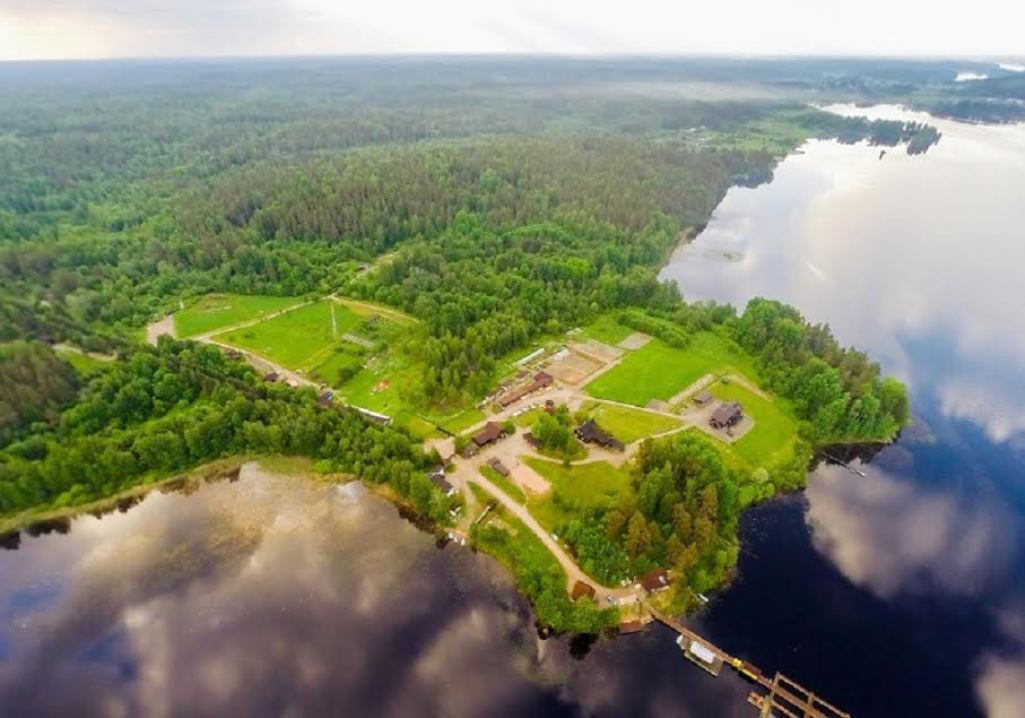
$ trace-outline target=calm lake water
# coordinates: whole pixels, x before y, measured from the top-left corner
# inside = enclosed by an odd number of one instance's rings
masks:
[[[716,600],[707,617],[717,642],[767,667],[778,667],[859,716],[1025,716],[1025,282],[1025,126],[984,127],[941,121],[887,107],[867,111],[846,107],[836,111],[930,121],[944,132],[940,143],[923,156],[833,142],[811,142],[779,166],[771,183],[755,189],[731,189],[705,231],[690,245],[679,249],[661,275],[678,281],[686,297],[742,304],[757,295],[779,298],[799,307],[812,321],[828,323],[842,341],[862,347],[910,386],[917,424],[867,464],[863,480],[835,466],[816,471],[805,494],[760,507],[745,517],[740,579]]]
[[[1025,716],[1025,273],[1025,127],[971,127],[937,120],[945,136],[927,155],[912,158],[899,151],[815,141],[781,163],[772,182],[755,189],[732,189],[703,234],[673,257],[663,276],[679,280],[686,296],[739,303],[759,294],[791,301],[813,320],[828,322],[842,340],[864,348],[910,385],[918,421],[897,443],[870,458],[862,479],[834,466],[817,469],[807,492],[761,506],[745,514],[739,578],[691,623],[719,644],[768,671],[781,670],[858,716]],[[76,519],[68,532],[27,537],[0,553],[0,716],[409,716],[754,716],[744,699],[749,687],[727,671],[715,680],[682,659],[669,633],[661,629],[583,647],[564,639],[538,641],[529,608],[494,561],[459,547],[442,548],[398,516],[394,508],[355,484],[339,487],[273,475],[247,464],[238,481],[209,483],[190,495],[156,492],[128,511]]]

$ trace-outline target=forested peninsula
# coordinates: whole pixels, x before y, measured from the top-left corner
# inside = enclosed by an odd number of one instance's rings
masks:
[[[166,479],[222,457],[285,454],[312,458],[317,470],[378,484],[444,534],[462,535],[509,566],[546,626],[594,632],[620,619],[613,594],[570,595],[576,570],[584,582],[617,590],[638,577],[664,571],[673,585],[662,600],[683,609],[728,578],[737,558],[736,522],[745,506],[802,486],[814,446],[891,440],[910,418],[905,389],[868,358],[780,302],[758,298],[744,308],[685,302],[678,287],[657,281],[658,270],[677,243],[706,222],[730,185],[764,182],[778,159],[812,136],[901,146],[918,153],[939,139],[933,128],[838,117],[793,101],[679,99],[586,91],[567,103],[562,92],[588,78],[554,78],[539,70],[514,88],[444,67],[432,80],[388,66],[332,65],[149,70],[120,83],[97,67],[71,86],[58,79],[14,88],[0,115],[0,526],[10,531],[47,515]],[[718,428],[701,410],[736,404],[745,411]],[[146,326],[165,317],[172,336],[146,337]]]

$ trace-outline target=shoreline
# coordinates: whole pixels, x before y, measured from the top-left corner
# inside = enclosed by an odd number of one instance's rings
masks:
[[[107,497],[76,505],[45,509],[30,509],[15,515],[0,518],[0,542],[22,532],[32,535],[33,529],[38,528],[40,535],[56,530],[82,516],[88,514],[98,517],[117,510],[126,510],[144,499],[154,491],[190,491],[207,482],[236,479],[243,465],[249,462],[258,462],[266,471],[292,476],[301,475],[313,481],[326,481],[337,483],[339,478],[345,477],[349,480],[360,480],[343,474],[319,474],[313,470],[313,462],[306,457],[278,455],[259,455],[245,454],[213,460],[184,472],[147,482],[139,483]]]

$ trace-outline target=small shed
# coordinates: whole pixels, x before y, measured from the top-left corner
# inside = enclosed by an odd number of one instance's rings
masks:
[[[433,472],[430,476],[432,483],[448,497],[453,496],[456,492],[456,488],[442,475],[440,476]]]
[[[702,391],[694,397],[694,402],[697,406],[702,407],[706,406],[712,402],[713,396],[707,391]]]
[[[645,624],[638,620],[631,620],[620,623],[618,627],[618,631],[621,635],[632,634],[644,631],[645,629]]]
[[[264,375],[264,380],[268,382],[272,383],[276,382],[279,378],[279,374],[275,371],[271,371]]]
[[[510,471],[501,461],[498,457],[493,457],[487,462],[490,467],[500,475],[507,478],[510,474]]]
[[[596,592],[595,588],[589,584],[579,580],[574,583],[571,593],[571,599],[576,600],[585,596],[589,598],[594,599]]]

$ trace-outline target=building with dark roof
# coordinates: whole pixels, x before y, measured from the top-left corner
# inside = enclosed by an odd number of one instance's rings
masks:
[[[620,623],[618,629],[619,633],[623,635],[636,633],[644,631],[646,627],[644,623],[638,620],[631,620]]]
[[[713,400],[713,396],[707,391],[702,391],[694,397],[694,402],[697,406],[702,407],[707,406]]]
[[[432,483],[448,497],[453,496],[456,492],[456,488],[445,478],[443,474],[439,475],[437,472],[430,474],[430,479]]]
[[[277,381],[280,375],[276,372],[272,371],[264,375],[264,380],[272,383]]]
[[[479,447],[483,447],[492,443],[501,438],[504,434],[502,426],[494,422],[487,422],[484,428],[474,436],[472,440]]]
[[[651,571],[641,577],[640,582],[645,591],[651,594],[667,589],[670,585],[668,573],[665,569],[659,568]]]
[[[604,447],[616,450],[621,451],[625,448],[624,444],[599,426],[592,417],[573,432],[581,442],[588,444],[597,444]]]
[[[723,429],[735,426],[743,417],[742,407],[739,402],[725,402],[717,408],[713,414],[709,422],[712,427],[718,429]]]

